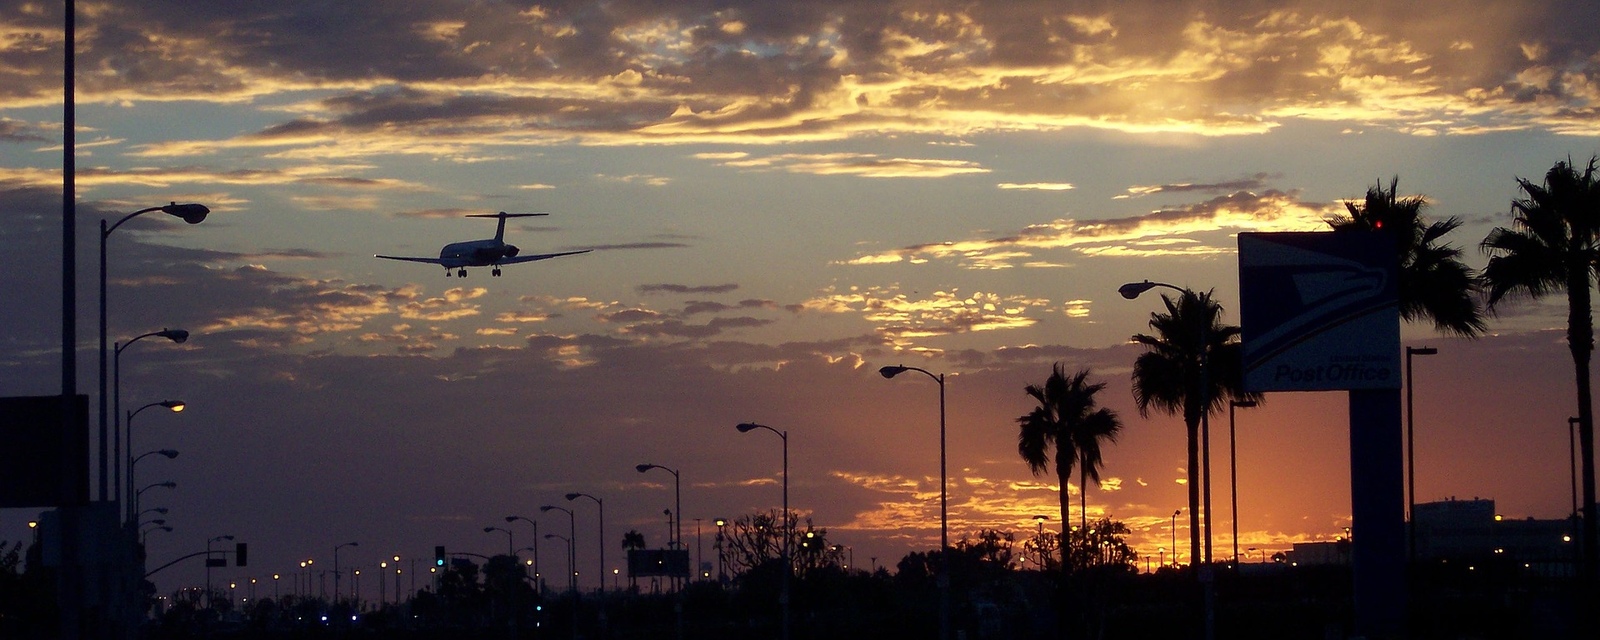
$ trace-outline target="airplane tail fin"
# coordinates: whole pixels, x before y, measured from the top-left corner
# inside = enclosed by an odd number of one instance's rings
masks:
[[[509,213],[501,211],[495,214],[470,214],[465,217],[497,218],[498,222],[497,231],[494,239],[498,242],[503,242],[503,237],[506,219],[510,218],[523,217],[546,216],[550,214],[546,213]]]

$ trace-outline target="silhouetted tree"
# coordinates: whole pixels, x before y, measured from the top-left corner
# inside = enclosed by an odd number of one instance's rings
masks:
[[[784,527],[778,509],[740,517],[733,521],[724,540],[725,561],[738,574],[782,559]],[[796,513],[790,512],[789,519],[791,561],[796,576],[802,577],[819,568],[839,565],[839,553],[827,542],[826,529],[816,528],[808,517],[802,526]]]
[[[1126,537],[1131,533],[1125,523],[1107,517],[1103,517],[1082,528],[1071,531],[1068,553],[1074,568],[1078,570],[1085,570],[1097,567],[1114,567],[1136,570],[1137,554],[1126,544]]]
[[[1575,369],[1583,481],[1583,565],[1581,574],[1592,583],[1600,567],[1597,556],[1600,545],[1597,526],[1593,416],[1590,376],[1590,363],[1594,339],[1591,299],[1600,266],[1600,178],[1597,174],[1597,158],[1592,158],[1581,174],[1570,161],[1556,163],[1547,173],[1542,184],[1519,178],[1518,183],[1525,197],[1513,201],[1513,228],[1494,228],[1480,246],[1491,257],[1484,271],[1490,309],[1509,296],[1525,295],[1532,298],[1565,291],[1568,302],[1567,340]]]
[[[1462,250],[1440,242],[1444,236],[1461,226],[1463,220],[1454,216],[1438,221],[1428,221],[1421,212],[1428,204],[1424,196],[1398,197],[1396,176],[1386,191],[1380,183],[1368,189],[1362,202],[1345,202],[1348,215],[1333,218],[1327,221],[1335,231],[1354,230],[1385,230],[1395,235],[1399,257],[1400,317],[1409,322],[1429,318],[1439,332],[1469,337],[1481,335],[1485,329],[1484,313],[1476,297],[1476,275],[1461,259]]]
[[[1155,335],[1137,334],[1131,338],[1148,349],[1135,360],[1133,375],[1133,394],[1141,415],[1148,416],[1152,409],[1168,414],[1181,413],[1186,426],[1191,558],[1202,558],[1200,531],[1200,485],[1196,477],[1200,466],[1199,431],[1203,418],[1213,411],[1222,409],[1230,399],[1260,399],[1259,394],[1245,394],[1242,389],[1242,365],[1238,326],[1222,324],[1222,307],[1213,300],[1210,292],[1200,293],[1185,291],[1176,299],[1162,295],[1166,313],[1153,312],[1149,324]]]
[[[1071,375],[1066,374],[1062,364],[1056,363],[1051,374],[1043,385],[1027,385],[1024,391],[1039,404],[1028,413],[1016,419],[1019,425],[1018,451],[1036,477],[1053,465],[1060,487],[1059,497],[1063,531],[1069,530],[1069,481],[1074,464],[1080,468],[1080,494],[1086,493],[1086,480],[1090,475],[1098,482],[1101,461],[1100,440],[1114,439],[1121,426],[1114,412],[1096,406],[1095,394],[1104,389],[1105,383],[1088,383],[1089,370],[1085,369]]]

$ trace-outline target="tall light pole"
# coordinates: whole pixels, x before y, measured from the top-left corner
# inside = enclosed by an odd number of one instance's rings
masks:
[[[340,598],[340,581],[341,573],[339,567],[339,550],[344,547],[353,546],[358,546],[358,542],[354,541],[337,545],[333,548],[334,568],[334,583],[335,589],[333,603],[337,603]]]
[[[132,459],[128,466],[128,484],[130,491],[128,499],[131,514],[136,514],[129,517],[129,523],[135,523],[143,513],[139,509],[137,496],[130,492],[135,482],[134,468],[138,461],[151,455],[160,455],[168,459],[175,459],[179,454],[178,450],[164,449],[144,453]],[[166,508],[158,508],[159,513],[166,514]]]
[[[1257,406],[1257,402],[1250,400],[1232,400],[1229,405],[1229,426],[1230,474],[1232,534],[1233,561],[1237,565],[1239,556],[1238,543],[1238,517],[1237,466],[1235,428],[1235,408],[1251,408]]]
[[[212,589],[211,570],[211,565],[210,561],[212,551],[211,547],[214,542],[227,541],[235,540],[233,535],[220,535],[208,539],[207,543],[206,584],[206,595],[208,608],[214,609],[214,597]]]
[[[111,404],[114,465],[114,477],[113,492],[120,484],[120,471],[123,421],[120,403],[120,356],[123,350],[142,339],[149,337],[162,337],[179,344],[186,342],[190,333],[181,329],[164,329],[160,331],[142,334],[124,342],[116,343],[113,348],[112,387],[112,400]],[[128,446],[131,454],[132,447],[131,441]]]
[[[1582,558],[1584,553],[1591,552],[1584,548],[1578,531],[1579,523],[1578,496],[1578,477],[1576,432],[1581,422],[1579,417],[1569,417],[1569,461],[1571,465],[1571,504],[1572,510],[1569,519],[1573,528],[1573,536],[1581,540],[1574,548],[1577,552],[1574,558],[1575,566],[1583,567]]]
[[[99,493],[101,501],[109,499],[107,479],[108,463],[107,449],[109,428],[108,401],[107,296],[107,245],[110,234],[127,221],[142,214],[158,211],[181,218],[189,224],[197,224],[205,219],[210,209],[200,204],[174,204],[141,209],[125,216],[109,226],[106,219],[100,220],[99,271],[99,443],[100,448],[99,469],[100,474]],[[72,180],[68,172],[69,185]]]
[[[563,539],[566,543],[567,557],[567,573],[569,577],[569,586],[573,600],[572,607],[572,635],[574,640],[578,639],[578,608],[579,600],[576,586],[573,555],[574,549],[572,537],[555,534],[545,534],[545,538]],[[560,507],[542,507],[541,510],[546,510]]]
[[[1407,490],[1407,507],[1406,518],[1408,525],[1408,561],[1412,563],[1416,562],[1416,529],[1414,520],[1415,496],[1414,426],[1414,406],[1413,395],[1412,358],[1415,354],[1424,356],[1437,354],[1437,349],[1430,347],[1413,348],[1408,345],[1405,349],[1406,420]]]
[[[1181,507],[1173,512],[1170,526],[1171,538],[1171,543],[1174,555],[1174,565],[1178,565],[1178,548],[1176,545],[1176,519],[1181,513]]]
[[[569,516],[569,535],[563,538],[568,542],[568,554],[569,558],[568,571],[569,588],[573,591],[575,598],[577,593],[576,576],[574,561],[575,551],[573,544],[575,537],[575,515],[573,511],[559,506],[547,505],[539,507],[541,512],[547,512],[553,510],[564,512]],[[547,534],[547,538],[551,536]]]
[[[1201,486],[1196,488],[1203,493],[1203,525],[1205,536],[1203,562],[1210,563],[1212,555],[1212,533],[1211,484],[1209,442],[1210,388],[1209,377],[1209,350],[1208,346],[1210,318],[1204,317],[1198,334],[1201,422]],[[1185,298],[1200,301],[1200,296],[1190,289],[1166,283],[1146,280],[1140,282],[1123,284],[1118,290],[1119,295],[1129,300],[1137,299],[1142,293],[1158,287],[1170,289],[1180,293],[1180,306]],[[1197,514],[1191,513],[1191,562],[1196,562],[1201,558],[1198,546],[1199,532],[1193,525],[1200,523]],[[1202,580],[1206,577],[1202,572]]]
[[[498,531],[505,533],[508,538],[507,556],[515,557],[515,549],[513,532],[508,528],[489,526],[482,530],[487,533]]]
[[[739,432],[746,433],[755,429],[765,429],[778,435],[782,441],[783,463],[782,490],[783,521],[784,531],[782,555],[783,570],[780,603],[782,614],[782,639],[787,640],[791,637],[790,608],[791,592],[790,587],[792,568],[790,541],[793,536],[793,529],[789,514],[788,489],[788,448],[787,433],[768,426],[754,423],[742,423],[735,426]]]
[[[655,464],[647,463],[636,465],[636,472],[645,473],[652,469],[659,469],[671,473],[674,477],[674,490],[675,494],[674,513],[681,514],[681,477],[678,470]],[[669,543],[669,547],[676,549],[681,548],[681,521],[675,525],[670,533],[672,539]],[[676,575],[673,580],[676,582]]]
[[[132,462],[131,458],[134,450],[131,438],[132,434],[133,420],[138,414],[147,409],[159,406],[167,409],[175,413],[182,412],[186,407],[186,403],[180,400],[165,400],[144,405],[135,410],[127,412],[125,423],[127,427],[127,442],[130,459],[128,463],[129,469],[129,477],[126,489],[123,489],[119,471],[117,481],[117,493],[127,492],[125,501],[130,508],[136,501],[132,493],[134,482],[132,476]],[[117,468],[121,469],[120,452],[117,453],[119,461]],[[130,511],[130,515],[137,511]]]
[[[727,578],[725,571],[724,532],[726,526],[729,521],[725,518],[720,517],[713,520],[717,529],[716,546],[718,557],[718,581],[719,585],[726,587]]]
[[[1042,530],[1043,524],[1050,518],[1046,515],[1036,515],[1031,518],[1037,522],[1037,532],[1035,544],[1036,557],[1035,560],[1041,572],[1046,568],[1046,552],[1043,546],[1043,535]]]
[[[533,528],[533,544],[531,548],[533,555],[534,580],[536,593],[543,594],[539,565],[538,541],[540,537],[538,531],[538,522],[532,519],[522,516],[511,515],[505,516],[504,520],[509,524],[519,520],[531,524]]]
[[[597,575],[599,582],[599,594],[604,595],[605,546],[604,525],[604,509],[602,499],[587,493],[576,492],[565,494],[566,500],[572,501],[580,497],[589,498],[597,504],[598,514],[599,563],[600,569]],[[603,607],[600,615],[604,616]]]
[[[950,550],[948,538],[948,491],[946,433],[946,409],[945,378],[943,374],[936,374],[920,368],[897,365],[880,367],[879,372],[884,378],[889,379],[907,371],[916,371],[926,375],[938,383],[939,391],[940,423],[940,509],[941,519],[940,528],[941,538],[939,575],[937,579],[940,601],[939,615],[941,640],[949,640],[951,632],[950,625],[950,612],[951,606],[949,560]]]

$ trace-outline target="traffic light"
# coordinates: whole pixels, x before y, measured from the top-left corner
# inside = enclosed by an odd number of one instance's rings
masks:
[[[235,556],[235,563],[237,567],[247,567],[248,551],[247,543],[241,543],[236,543]]]
[[[444,546],[440,545],[435,547],[435,565],[438,567],[444,567],[446,564],[446,554]]]

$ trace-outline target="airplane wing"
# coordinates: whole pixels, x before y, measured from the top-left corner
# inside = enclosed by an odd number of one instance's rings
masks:
[[[402,257],[382,255],[375,255],[374,257],[378,258],[395,260],[416,262],[440,265],[444,264],[440,258],[406,257]]]
[[[499,265],[504,265],[535,261],[564,256],[587,253],[593,250],[591,249],[580,250],[554,253],[528,255],[506,258],[499,261]]]

